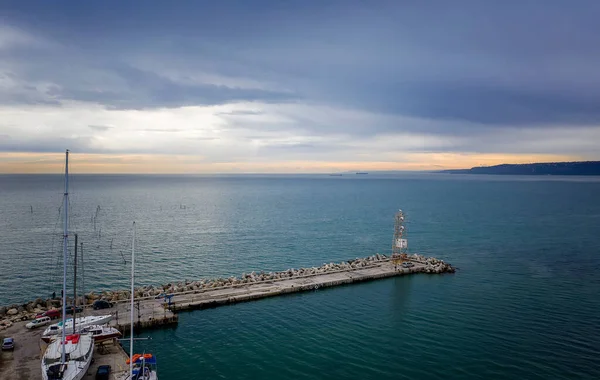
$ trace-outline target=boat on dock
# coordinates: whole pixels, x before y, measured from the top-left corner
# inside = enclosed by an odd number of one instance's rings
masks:
[[[47,343],[54,339],[58,334],[61,334],[63,329],[66,331],[66,334],[72,334],[74,325],[72,317],[66,321],[50,325],[43,333],[41,339]],[[113,317],[112,315],[102,315],[100,316],[88,316],[76,318],[75,321],[76,330],[81,328],[82,329],[93,326],[102,325],[107,323],[111,321]]]
[[[91,334],[76,334],[66,336],[65,341],[56,340],[49,345],[46,350],[42,359],[42,378],[45,380],[78,380],[83,379],[91,363],[94,346],[94,341]]]
[[[63,270],[62,325],[60,329],[61,335],[61,339],[56,339],[49,344],[42,357],[41,364],[42,380],[82,380],[91,364],[94,348],[94,340],[91,333],[65,335],[68,328],[66,314],[66,290],[68,255],[69,204],[68,181],[68,159],[69,153],[67,149],[65,161],[65,179],[64,202],[63,209],[64,213],[63,250]]]
[[[91,333],[95,343],[97,343],[115,338],[119,338],[123,335],[119,330],[113,327],[106,325],[94,325],[83,328],[79,333]]]

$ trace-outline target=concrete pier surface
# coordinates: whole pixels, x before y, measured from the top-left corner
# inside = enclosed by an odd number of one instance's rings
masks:
[[[111,375],[110,379],[115,380],[122,379],[124,375],[128,373],[129,365],[125,363],[129,356],[126,353],[116,340],[111,340],[96,344],[94,352],[94,361],[91,365],[85,378],[93,379],[99,366],[104,365],[111,365]]]
[[[177,322],[177,315],[171,312],[197,309],[201,309],[303,291],[315,290],[323,288],[390,277],[419,273],[438,273],[453,272],[454,268],[446,264],[443,270],[436,272],[430,272],[431,265],[417,260],[404,260],[410,262],[412,266],[408,268],[403,267],[399,262],[385,259],[360,268],[334,270],[326,273],[311,274],[271,280],[266,280],[249,283],[201,289],[177,293],[172,293],[171,304],[167,305],[162,297],[143,297],[135,300],[134,320],[138,330],[150,327],[155,327]],[[130,304],[125,302],[117,302],[113,308],[109,309],[93,311],[96,315],[110,313],[116,316],[111,323],[115,327],[127,331],[129,327],[129,315]]]
[[[324,273],[310,274],[291,277],[265,280],[248,283],[201,289],[176,293],[171,293],[171,304],[167,305],[163,296],[144,297],[136,298],[134,305],[134,324],[137,331],[145,329],[177,324],[178,320],[177,311],[201,309],[219,306],[302,291],[316,290],[323,288],[396,276],[420,273],[439,273],[454,272],[454,268],[444,263],[438,266],[439,270],[432,272],[430,263],[412,259],[404,260],[404,262],[410,262],[412,266],[408,268],[402,267],[400,262],[388,259],[372,262],[367,266],[358,268],[334,270]],[[130,303],[126,301],[118,301],[111,309],[95,310],[86,310],[86,314],[101,315],[109,313],[113,315],[113,320],[109,323],[124,333],[129,332],[130,320]]]
[[[5,330],[0,332],[0,341],[6,337],[11,337],[15,339],[15,349],[11,351],[0,351],[0,379],[5,380],[18,380],[41,379],[41,357],[47,345],[40,339],[43,329],[29,330],[25,327],[26,322],[17,322]]]
[[[165,301],[169,301],[168,309],[175,311],[202,305],[213,306],[225,303],[237,302],[296,291],[307,290],[312,287],[324,287],[410,273],[450,273],[456,270],[450,265],[433,257],[398,255],[391,258],[379,253],[365,258],[358,258],[339,263],[326,263],[319,267],[292,269],[279,272],[257,272],[245,273],[240,277],[216,278],[165,284],[157,286],[147,285],[135,289],[134,319],[140,328],[153,327],[177,323],[177,315],[170,313],[165,306]],[[105,290],[100,293],[91,292],[81,298],[80,304],[86,303],[86,314],[113,314],[115,320],[111,325],[128,331],[129,322],[130,290]],[[0,307],[0,333],[14,323],[33,319],[35,315],[50,309],[60,309],[61,300],[54,298],[45,300],[38,298],[27,303]],[[92,311],[92,303],[99,299],[111,302],[116,306],[100,311]],[[403,261],[411,262],[412,267],[394,271],[391,267]],[[72,300],[66,300],[71,304]]]
[[[136,331],[151,328],[155,328],[178,324],[178,315],[164,307],[164,301],[161,299],[136,299],[133,312],[134,322],[134,327]],[[97,310],[86,309],[86,315],[103,315],[110,314],[114,317],[109,323],[109,325],[116,328],[124,334],[128,334],[130,329],[131,307],[130,302],[120,302],[115,304],[112,308]]]
[[[413,261],[414,266],[407,268],[389,261],[383,261],[371,266],[359,269],[343,270],[321,274],[296,277],[285,279],[265,281],[237,287],[232,287],[210,290],[205,290],[190,292],[173,296],[170,309],[174,311],[201,309],[246,301],[304,291],[316,290],[329,287],[415,273],[425,272],[426,264]]]

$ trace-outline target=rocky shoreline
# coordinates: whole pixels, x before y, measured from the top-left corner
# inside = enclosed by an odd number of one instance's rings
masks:
[[[364,258],[358,258],[339,263],[327,263],[317,267],[294,269],[278,272],[258,272],[245,273],[240,277],[217,278],[166,284],[158,286],[151,285],[135,288],[135,298],[151,298],[166,294],[179,294],[189,292],[201,292],[205,290],[241,286],[257,283],[279,281],[288,279],[315,276],[322,274],[355,270],[380,264],[390,260],[388,256],[377,253],[377,254]],[[33,319],[37,313],[43,312],[49,309],[60,308],[61,299],[46,299],[38,298],[30,302],[23,304],[15,304],[8,306],[0,306],[0,331],[9,327],[15,322]],[[424,264],[418,271],[426,273],[455,273],[455,268],[441,260],[431,257],[425,257],[421,255],[413,254],[407,259]],[[82,297],[80,304],[89,305],[100,298],[112,302],[121,302],[130,299],[130,290],[119,290],[115,291],[91,292]]]

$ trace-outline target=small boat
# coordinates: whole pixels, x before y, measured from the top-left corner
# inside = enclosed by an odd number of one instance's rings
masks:
[[[63,342],[58,338],[48,346],[42,358],[42,378],[45,380],[78,380],[83,379],[91,363],[94,346],[94,341],[91,334],[76,334],[66,336],[66,340]],[[64,349],[65,361],[60,360]]]
[[[158,380],[157,372],[157,368],[156,357],[151,354],[135,354],[131,357],[133,358],[132,377],[128,373],[125,379],[138,380]],[[125,364],[130,364],[129,358]]]
[[[355,174],[360,175],[366,175],[369,173],[367,172],[358,172]]]
[[[113,327],[106,325],[92,325],[83,328],[78,331],[78,333],[83,334],[92,334],[93,339],[95,344],[106,340],[122,337],[122,333],[117,329]],[[44,341],[48,342],[52,342],[59,338],[55,334],[54,336],[44,337]]]
[[[61,334],[64,326],[65,326],[65,334],[73,334],[73,319],[72,318],[65,320],[64,324],[61,322],[51,325],[43,332],[41,340],[48,342],[57,334]],[[75,321],[76,328],[83,328],[94,325],[102,325],[107,323],[113,319],[112,315],[102,315],[100,316],[88,316],[76,318]]]
[[[105,325],[104,326],[100,325],[92,325],[82,329],[80,333],[91,333],[95,343],[101,342],[107,340],[121,337],[122,333],[117,329],[113,327]]]

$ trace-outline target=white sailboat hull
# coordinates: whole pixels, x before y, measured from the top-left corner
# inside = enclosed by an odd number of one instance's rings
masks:
[[[41,367],[43,380],[80,380],[84,378],[91,364],[94,347],[94,340],[91,334],[81,334],[76,342],[70,341],[65,342],[65,353],[68,360],[66,360],[64,370],[59,374],[58,368],[61,368],[60,360],[63,343],[58,339],[52,342],[47,348],[42,359],[42,363]]]
[[[98,343],[107,340],[120,337],[122,336],[122,333],[116,328],[104,325],[92,325],[81,330],[80,329],[81,333],[89,333],[93,336],[95,343]]]
[[[81,317],[76,319],[76,326],[77,330],[94,325],[100,325],[108,323],[113,319],[112,315],[104,315],[100,316],[91,316]],[[57,335],[63,334],[62,333],[63,326],[57,324],[53,324],[47,328],[44,332],[42,336],[42,341],[49,342]],[[73,322],[71,318],[64,325],[66,329],[65,332],[67,335],[73,333]]]
[[[81,363],[74,361],[67,362],[67,369],[63,375],[62,380],[80,380],[84,378],[91,364],[91,360],[84,363]],[[42,365],[42,380],[50,380],[46,372],[48,370]]]

